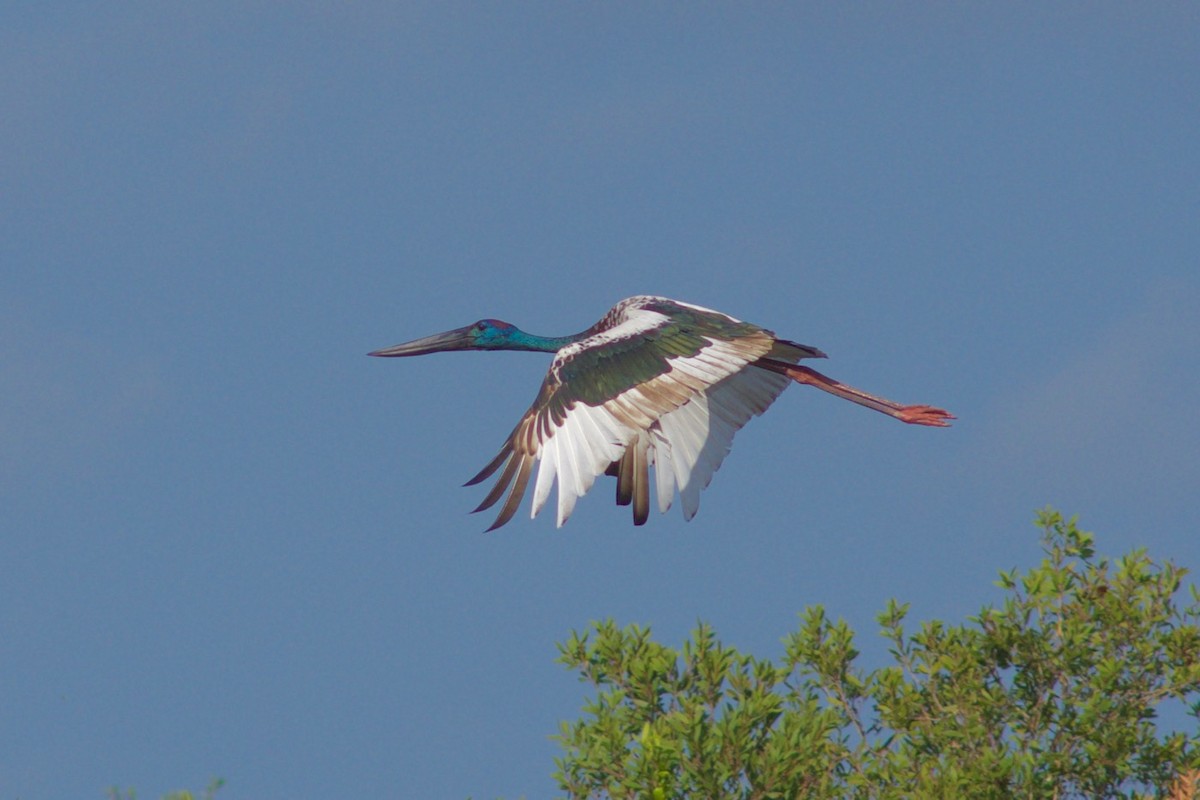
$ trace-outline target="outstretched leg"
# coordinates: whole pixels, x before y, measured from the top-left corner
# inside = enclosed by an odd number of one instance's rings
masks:
[[[893,417],[907,423],[947,428],[950,424],[948,420],[955,419],[953,415],[942,409],[926,405],[902,405],[886,399],[869,394],[828,377],[810,368],[766,358],[755,361],[755,365],[784,375],[799,383],[809,385]]]

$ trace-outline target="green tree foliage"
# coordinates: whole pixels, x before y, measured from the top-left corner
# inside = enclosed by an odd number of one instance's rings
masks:
[[[212,800],[220,789],[224,786],[224,779],[217,778],[212,780],[203,792],[198,794],[187,790],[174,791],[162,796],[161,800]],[[132,789],[126,790],[124,794],[117,788],[113,787],[108,790],[108,800],[136,800],[138,794]]]
[[[1191,586],[1189,603],[1178,601],[1184,569],[1151,560],[1141,549],[1115,561],[1094,557],[1093,536],[1049,508],[1038,515],[1046,557],[1037,568],[1000,574],[1005,600],[961,625],[931,621],[910,632],[904,627],[907,606],[892,601],[878,619],[895,663],[870,672],[857,668],[853,634],[844,621],[832,621],[820,606],[807,609],[798,630],[785,637],[786,653],[780,663],[757,659],[722,644],[704,623],[678,651],[653,641],[649,629],[604,622],[560,645],[561,661],[597,690],[580,721],[563,724],[556,780],[570,798],[712,798],[1134,798],[1148,795],[1190,797],[1200,775],[1200,699],[1200,596]],[[1177,701],[1190,732],[1161,730],[1155,723],[1158,708]]]

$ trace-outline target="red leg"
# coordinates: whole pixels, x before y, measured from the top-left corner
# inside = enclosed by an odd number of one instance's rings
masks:
[[[926,405],[902,405],[886,399],[871,395],[830,378],[810,368],[769,359],[762,359],[759,364],[773,371],[786,375],[799,383],[809,385],[893,417],[907,423],[940,427],[950,426],[948,420],[955,419],[953,415],[942,409]]]

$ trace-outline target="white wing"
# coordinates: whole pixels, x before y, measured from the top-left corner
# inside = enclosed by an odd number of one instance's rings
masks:
[[[700,492],[706,487],[730,450],[735,433],[752,417],[762,414],[791,381],[784,376],[758,368],[749,367],[723,380],[695,397],[683,406],[664,415],[650,428],[655,437],[651,458],[655,462],[656,488],[659,510],[665,513],[670,507],[674,490],[678,487],[685,519],[690,520],[698,510]]]
[[[681,326],[659,309],[674,301],[642,296],[619,303],[594,330],[594,335],[559,350],[535,401],[494,458],[468,485],[484,480],[503,466],[499,479],[475,511],[487,509],[508,493],[491,531],[512,519],[537,463],[531,513],[535,517],[544,506],[554,483],[558,484],[556,523],[561,527],[601,473],[616,474],[618,504],[634,503],[634,523],[645,522],[648,499],[648,467],[654,464],[659,510],[667,511],[677,488],[686,520],[694,517],[701,493],[730,450],[734,435],[751,417],[763,413],[788,384],[789,378],[750,365],[776,347],[777,341],[771,333],[708,310],[688,307],[713,316],[710,331],[703,319]],[[724,322],[738,324],[736,338],[718,338]]]

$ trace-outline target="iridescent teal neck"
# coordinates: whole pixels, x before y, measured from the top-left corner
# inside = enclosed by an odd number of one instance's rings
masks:
[[[559,337],[546,337],[527,333],[518,329],[514,329],[506,334],[504,344],[496,349],[528,351],[553,353],[568,345],[587,337],[585,333]]]

